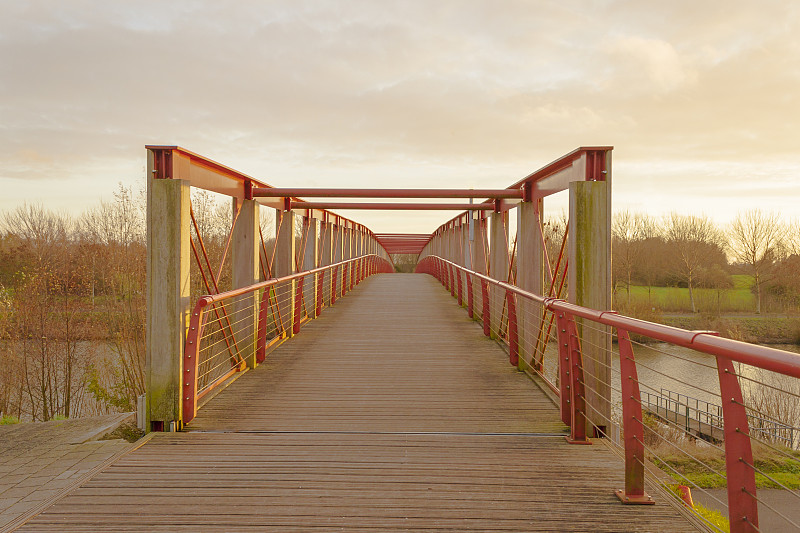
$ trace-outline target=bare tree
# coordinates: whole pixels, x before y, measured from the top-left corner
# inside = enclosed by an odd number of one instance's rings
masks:
[[[651,217],[640,213],[632,213],[626,210],[618,213],[612,219],[613,273],[615,279],[614,284],[615,289],[620,280],[625,285],[627,294],[627,303],[630,304],[630,289],[635,274],[642,269],[642,264],[649,240],[657,236],[659,232],[657,225]]]
[[[84,374],[86,361],[79,347],[79,340],[85,337],[85,323],[82,298],[86,284],[86,272],[81,266],[71,220],[65,216],[53,213],[35,205],[24,205],[5,215],[3,221],[6,231],[14,235],[20,242],[18,253],[27,259],[20,273],[13,299],[14,352],[19,358],[26,397],[26,413],[33,419],[47,420],[56,415],[69,417],[79,414],[84,392]]]
[[[754,286],[756,290],[756,312],[761,314],[762,287],[769,270],[773,267],[780,244],[782,230],[780,216],[776,213],[765,213],[756,209],[739,214],[730,226],[729,233],[731,249],[736,259],[747,266],[754,279]]]
[[[88,372],[89,389],[99,403],[108,408],[131,410],[135,408],[137,396],[144,392],[145,322],[145,225],[141,197],[136,202],[131,190],[120,185],[111,203],[102,202],[100,206],[85,213],[80,222],[85,245],[93,266],[104,281],[103,288],[112,298],[103,305],[102,321],[108,345],[115,356],[112,360],[96,360]]]
[[[687,284],[692,312],[697,312],[693,291],[703,268],[707,268],[716,263],[725,263],[723,248],[724,244],[723,237],[710,219],[704,216],[685,216],[673,213],[665,219],[664,228],[667,244],[672,248],[673,258],[673,270],[680,280]]]
[[[785,256],[796,255],[800,256],[800,219],[796,220],[793,220],[784,226],[784,235],[781,244]]]

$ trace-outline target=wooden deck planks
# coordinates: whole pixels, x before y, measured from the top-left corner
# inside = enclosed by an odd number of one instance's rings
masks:
[[[389,531],[694,531],[693,527],[667,502],[645,507],[622,506],[611,492],[622,485],[623,468],[620,460],[604,446],[571,446],[566,444],[556,408],[534,384],[508,364],[506,356],[427,275],[383,275],[372,277],[271,354],[265,364],[243,376],[206,405],[184,434],[158,434],[144,446],[118,461],[28,524],[29,531],[183,531]]]

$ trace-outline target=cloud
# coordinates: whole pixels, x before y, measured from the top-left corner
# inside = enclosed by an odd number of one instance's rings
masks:
[[[687,64],[686,59],[681,57],[672,45],[664,40],[631,36],[614,36],[605,45],[613,62],[623,62],[630,70],[624,78],[630,82],[639,81],[634,85],[640,90],[659,93],[672,91],[697,82],[697,72]]]
[[[12,162],[0,170],[0,179],[46,180],[57,174],[64,183],[102,168],[139,175],[146,143],[178,144],[276,184],[304,183],[397,186],[402,182],[455,187],[465,180],[502,186],[581,144],[614,144],[622,178],[626,165],[670,166],[685,182],[724,179],[706,170],[719,161],[739,162],[743,171],[779,163],[797,173],[798,73],[800,11],[792,1],[757,4],[735,0],[723,12],[713,3],[681,1],[658,4],[611,0],[600,2],[284,2],[11,2],[0,7],[0,159]],[[634,188],[651,182],[638,176],[628,182]],[[697,163],[688,170],[680,161]]]

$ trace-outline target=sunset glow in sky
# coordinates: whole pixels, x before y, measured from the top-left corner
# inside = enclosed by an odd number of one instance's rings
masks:
[[[0,212],[26,201],[78,213],[104,199],[110,201],[118,182],[138,187],[144,175],[145,144],[176,144],[279,187],[505,187],[578,146],[614,145],[613,208],[654,213],[704,213],[724,224],[739,211],[755,207],[781,212],[786,219],[800,218],[800,1],[495,1],[199,2],[0,1]],[[376,231],[431,231],[455,213],[344,213]]]

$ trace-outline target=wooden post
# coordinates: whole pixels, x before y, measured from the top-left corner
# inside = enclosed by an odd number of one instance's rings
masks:
[[[256,201],[232,198],[234,218],[237,207],[237,202],[242,202],[240,213],[233,231],[231,254],[232,268],[232,289],[249,286],[258,282],[260,277],[260,270],[259,207]],[[251,296],[237,298],[234,302],[231,320],[235,325],[236,343],[239,348],[243,350],[240,354],[249,368],[254,368],[256,364],[256,351],[258,328],[258,313],[260,300],[258,292],[254,292]]]
[[[339,219],[337,216],[336,221],[332,228],[333,242],[333,264],[343,261],[343,251],[344,227],[339,223]],[[340,267],[335,271],[336,277],[331,276],[332,282],[330,296],[332,302],[341,294],[342,280],[342,268]],[[338,292],[340,294],[334,294]]]
[[[296,218],[294,212],[290,210],[280,212],[282,220],[277,226],[279,230],[276,235],[276,242],[275,263],[273,267],[273,276],[278,277],[288,276],[295,273],[295,252],[296,248],[295,235]],[[288,283],[282,283],[276,289],[282,324],[284,333],[289,336],[293,335],[293,315],[295,292],[295,281]]]
[[[305,247],[303,255],[303,263],[301,266],[302,270],[311,270],[317,267],[319,261],[318,232],[318,221],[312,216],[304,218],[304,222],[307,231]],[[316,284],[316,275],[306,277],[304,282],[303,293],[305,305],[308,314],[316,318],[316,299],[317,291],[315,290]]]
[[[540,235],[541,210],[542,201],[538,199],[531,202],[524,202],[518,205],[517,242],[517,286],[522,289],[539,295],[543,295],[543,256]],[[544,311],[541,306],[524,298],[520,298],[517,303],[519,315],[518,325],[520,346],[519,370],[524,370],[532,358]]]
[[[173,179],[153,179],[154,158],[152,152],[148,151],[147,254],[146,376],[146,426],[149,430],[166,431],[180,429],[182,359],[190,312],[190,187],[188,181]]]
[[[479,273],[486,274],[487,272],[487,220],[483,213],[478,213],[478,219],[474,221],[474,237],[472,254],[473,256],[473,270]],[[482,295],[481,288],[481,283],[477,280],[473,280],[472,286],[474,293],[474,302],[481,302]],[[482,308],[479,303],[476,308]]]
[[[490,251],[490,277],[503,282],[507,282],[508,266],[508,241],[506,231],[508,223],[508,212],[492,212],[490,219],[491,230]],[[505,298],[505,291],[499,290],[495,287],[490,287],[490,299],[491,305],[490,312],[492,332],[499,336]]]
[[[463,264],[466,269],[473,270],[472,256],[472,252],[474,245],[474,221],[472,213],[467,213],[466,226],[462,232],[463,248],[464,253],[463,256]]]
[[[568,271],[569,301],[576,304],[598,310],[611,309],[611,238],[610,181],[573,181],[569,188],[569,267]],[[584,373],[586,381],[587,421],[587,435],[592,435],[592,424],[604,431],[610,422],[611,410],[610,370],[611,366],[611,339],[610,328],[595,324],[584,329],[581,320],[576,320],[584,355]]]

